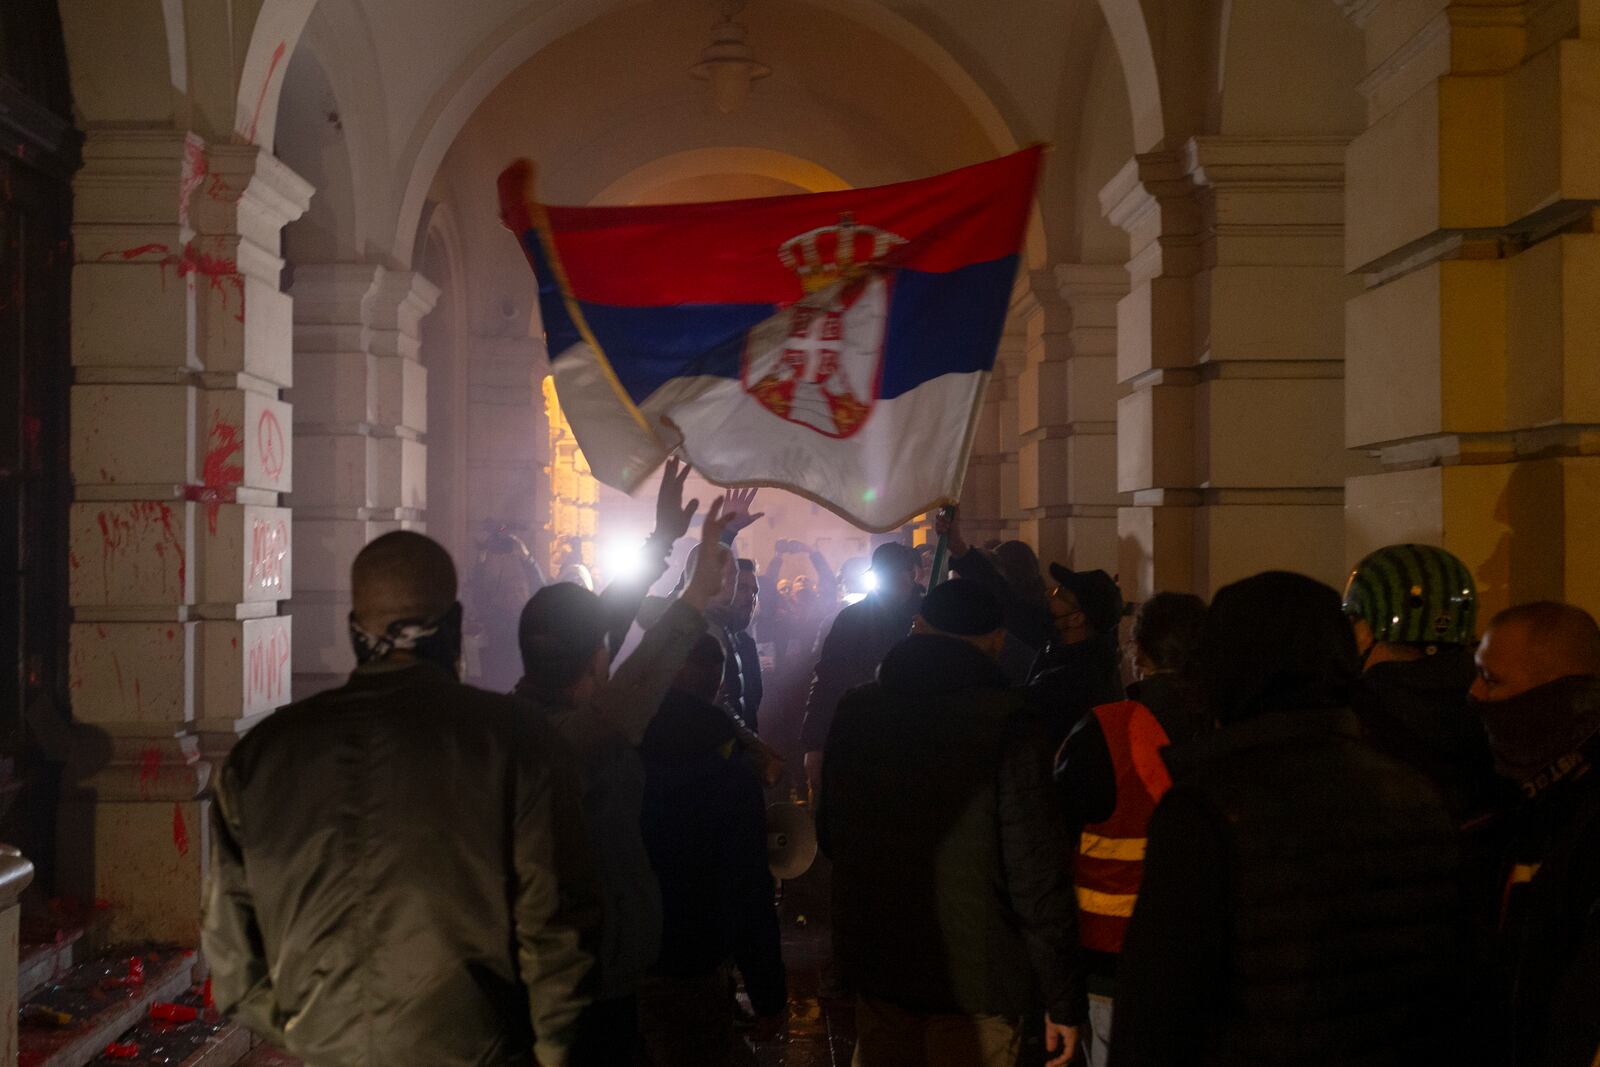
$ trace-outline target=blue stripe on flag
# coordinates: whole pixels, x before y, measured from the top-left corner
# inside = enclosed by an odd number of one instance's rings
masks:
[[[900,270],[893,283],[880,398],[890,400],[942,375],[992,370],[1016,275],[1018,256],[1014,255],[941,273]]]
[[[672,378],[700,375],[739,378],[747,331],[777,313],[774,305],[688,305],[668,307],[620,307],[582,303],[582,313],[629,397],[638,405]]]
[[[553,359],[581,341],[581,334],[568,312],[565,300],[554,270],[550,266],[537,230],[529,230],[521,237],[533,264],[537,283],[542,325],[546,331],[548,357]]]
[[[901,270],[894,275],[880,397],[889,400],[945,374],[985,371],[993,368],[996,341],[1002,332],[1019,260],[1015,255],[942,273]],[[700,375],[739,378],[747,331],[777,312],[775,305],[693,305],[650,307],[619,307],[579,302],[582,314],[629,397],[639,405],[671,378]],[[540,301],[552,359],[581,340],[534,235],[529,235],[536,265],[541,282]]]

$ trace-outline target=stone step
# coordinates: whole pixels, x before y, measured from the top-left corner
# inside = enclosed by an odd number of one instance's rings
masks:
[[[46,985],[59,980],[69,972],[78,961],[77,957],[86,931],[84,927],[58,930],[55,940],[22,943],[19,947],[18,978],[18,995],[20,1001],[24,1001]]]
[[[55,898],[36,911],[25,911],[20,924],[18,992],[19,1001],[24,1001],[45,985],[59,980],[77,964],[92,955],[103,940],[110,915],[110,907],[103,902],[86,904],[73,898]]]
[[[143,943],[116,947],[93,959],[79,964],[35,991],[19,1008],[18,1067],[81,1067],[97,1060],[108,1046],[148,1016],[151,1003],[170,1002],[188,993],[192,984],[193,952],[171,944]],[[130,976],[130,960],[137,958],[143,971],[143,983],[133,984],[122,981]]]
[[[236,1067],[252,1050],[252,1035],[237,1024],[203,1016],[192,1022],[169,1024],[153,1023],[147,1019],[120,1035],[89,1063],[93,1067]],[[176,998],[175,1003],[203,1010],[200,994],[192,992]]]

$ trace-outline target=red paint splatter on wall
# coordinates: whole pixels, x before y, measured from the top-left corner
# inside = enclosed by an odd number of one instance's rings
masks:
[[[211,535],[216,533],[221,502],[235,499],[234,489],[243,481],[242,446],[237,427],[214,415],[208,438],[209,446],[202,467],[202,478],[205,492],[191,499],[201,499],[206,503],[208,526]],[[241,458],[234,462],[235,455]]]
[[[283,430],[274,412],[269,409],[264,409],[258,421],[258,446],[263,473],[273,482],[277,483],[284,469],[287,454]]]
[[[186,856],[189,850],[189,839],[185,820],[180,802],[174,802],[173,813],[173,839],[175,847],[179,856]]]
[[[290,655],[289,634],[284,626],[277,625],[253,639],[247,651],[246,662],[246,704],[251,705],[263,698],[274,705],[287,695],[287,671]]]
[[[163,760],[163,755],[159,747],[151,746],[141,750],[139,762],[138,781],[141,797],[148,799],[151,788],[159,783]]]
[[[197,250],[191,241],[177,262],[177,271],[180,279],[199,274],[207,279],[210,290],[220,294],[224,311],[228,310],[230,289],[237,301],[237,307],[232,316],[240,323],[245,322],[245,293],[243,276],[238,273],[236,261],[232,258],[210,254]]]
[[[267,73],[263,80],[253,112],[251,121],[246,136],[246,143],[255,144],[259,121],[266,97],[277,68],[282,60],[286,50],[286,42],[280,41],[273,52]]]
[[[189,226],[190,201],[194,192],[204,180],[208,173],[209,169],[202,142],[192,135],[186,138],[183,165],[178,188],[178,216],[180,226]]]
[[[80,563],[75,551],[69,551],[69,566],[75,570],[80,567]]]
[[[131,260],[147,254],[158,253],[165,255],[170,255],[169,245],[153,243],[124,250],[114,250],[102,254],[98,259],[103,260],[118,256],[125,260]]]
[[[98,513],[97,520],[102,536],[102,576],[108,601],[110,597],[112,563],[137,545],[146,543],[152,527],[159,527],[160,540],[151,547],[163,564],[162,577],[165,586],[167,572],[165,565],[170,550],[176,565],[176,576],[181,592],[186,592],[186,554],[183,542],[173,524],[171,506],[163,502],[134,502],[121,509],[109,508]]]
[[[230,300],[236,303],[231,315],[242,324],[245,320],[245,289],[243,276],[239,274],[236,259],[227,256],[209,253],[197,248],[198,238],[184,246],[178,254],[172,253],[168,245],[152,243],[123,250],[114,250],[101,254],[100,261],[119,256],[122,260],[132,260],[147,255],[160,253],[162,257],[157,262],[161,269],[164,287],[167,267],[175,267],[178,279],[188,279],[196,275],[206,278],[209,290],[220,295],[224,311],[229,311]]]

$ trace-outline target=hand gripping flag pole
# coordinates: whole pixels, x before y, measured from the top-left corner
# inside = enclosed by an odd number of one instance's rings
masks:
[[[958,498],[987,382],[1008,313],[1043,150],[1035,148],[933,177],[881,187],[728,202],[614,207],[566,207],[541,204],[534,196],[532,164],[520,160],[500,175],[501,218],[519,239],[536,277],[541,317],[559,400],[593,472],[602,481],[631,493],[675,450],[711,482],[726,487],[774,486],[800,494],[868,531],[885,532]]]

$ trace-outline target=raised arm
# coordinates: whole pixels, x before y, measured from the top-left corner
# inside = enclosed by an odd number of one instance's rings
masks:
[[[651,588],[667,570],[667,561],[677,540],[686,535],[699,504],[698,498],[683,504],[683,489],[691,468],[674,458],[668,458],[657,494],[655,526],[642,548],[643,560],[637,573],[612,581],[601,595],[606,621],[608,648],[613,661],[626,641],[627,634]]]
[[[715,502],[702,527],[701,547],[684,592],[646,633],[636,650],[621,664],[595,698],[596,712],[630,742],[638,745],[699,634],[705,633],[704,609],[722,593],[725,568],[731,553],[720,541],[725,522],[720,499]]]

